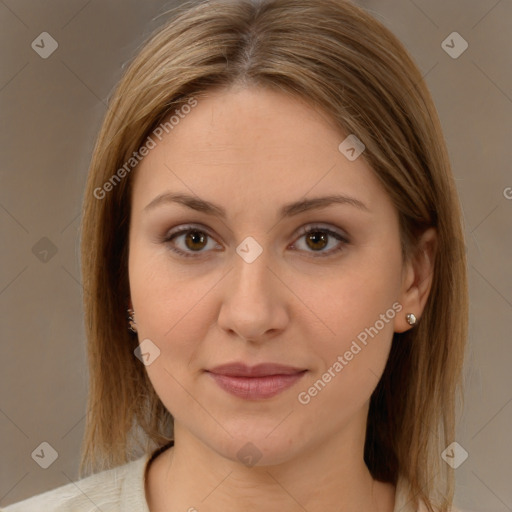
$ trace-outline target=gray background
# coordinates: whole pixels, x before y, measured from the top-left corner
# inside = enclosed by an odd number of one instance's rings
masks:
[[[0,221],[1,231],[0,307],[2,340],[0,410],[0,507],[77,480],[80,446],[84,427],[87,380],[78,253],[78,235],[80,207],[92,147],[110,95],[126,64],[149,34],[166,20],[166,16],[156,17],[175,3],[158,0],[143,1],[55,0],[43,2],[24,0],[0,0],[0,69],[1,155]],[[369,10],[403,41],[424,74],[438,108],[451,157],[464,212],[471,299],[470,341],[466,369],[466,402],[458,426],[457,440],[470,456],[457,470],[456,505],[467,511],[512,512],[511,460],[512,386],[511,371],[512,246],[511,231],[512,199],[511,145],[512,97],[512,0],[362,0],[358,3]],[[43,32],[48,32],[58,43],[58,49],[47,59],[41,58],[30,45]],[[467,50],[455,60],[440,45],[455,30],[470,44]],[[30,455],[45,441],[58,452],[58,458],[47,470],[40,467]]]

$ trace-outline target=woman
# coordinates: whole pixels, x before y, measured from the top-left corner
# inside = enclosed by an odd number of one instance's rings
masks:
[[[401,44],[388,30],[362,10],[342,0],[218,1],[184,4],[134,59],[114,94],[94,151],[84,202],[82,256],[90,372],[90,392],[80,480],[12,506],[4,510],[253,511],[450,511],[454,493],[453,472],[440,455],[454,441],[455,399],[459,388],[467,326],[467,285],[460,209],[438,117],[421,75]],[[137,445],[145,454],[133,460]]]

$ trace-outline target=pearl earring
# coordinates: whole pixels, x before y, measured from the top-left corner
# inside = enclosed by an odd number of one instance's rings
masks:
[[[410,313],[406,315],[406,321],[407,321],[409,325],[413,326],[416,324],[417,320],[416,316],[414,314]]]

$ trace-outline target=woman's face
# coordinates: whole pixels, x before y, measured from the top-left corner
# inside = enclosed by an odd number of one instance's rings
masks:
[[[394,331],[405,330],[404,282],[397,211],[362,156],[350,161],[338,147],[348,134],[342,134],[305,104],[285,94],[257,88],[213,92],[185,114],[169,133],[163,133],[135,171],[129,245],[129,276],[132,302],[142,351],[147,359],[146,371],[158,395],[179,426],[218,453],[234,461],[249,449],[264,457],[259,464],[282,462],[352,427],[363,436],[369,399],[385,367]],[[304,371],[283,377],[213,377],[209,370],[233,361],[252,366],[262,363],[276,363]],[[339,201],[315,204],[308,201],[339,195]]]

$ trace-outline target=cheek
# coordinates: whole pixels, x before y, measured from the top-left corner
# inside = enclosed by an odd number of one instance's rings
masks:
[[[161,353],[146,369],[157,392],[161,397],[178,397],[183,389],[180,384],[184,385],[197,365],[195,356],[201,341],[205,339],[208,322],[204,299],[205,294],[214,284],[213,278],[193,279],[189,273],[185,276],[176,271],[176,266],[172,267],[165,255],[140,248],[134,243],[130,249],[129,268],[130,290],[140,343],[149,338]]]
[[[310,377],[301,388],[304,393],[301,404],[311,403],[318,414],[325,415],[327,410],[341,419],[360,408],[370,397],[380,378],[387,362],[394,331],[394,322],[402,307],[398,300],[401,281],[401,255],[391,247],[389,252],[380,251],[379,255],[366,259],[362,257],[346,266],[343,271],[334,272],[321,291],[317,286],[308,293],[306,302],[317,316],[315,322],[310,322],[307,339],[309,343],[308,351],[315,358]],[[307,283],[303,282],[303,294]],[[333,408],[333,404],[341,406]]]
[[[338,321],[333,314],[330,318],[335,334],[326,334],[323,340],[317,336],[315,344],[310,346],[310,352],[314,357],[313,371],[300,387],[296,398],[298,411],[306,422],[312,422],[310,427],[325,429],[333,433],[363,411],[378,383],[387,363],[393,335],[393,318],[396,312],[391,303],[376,301],[372,304],[357,301],[352,295],[353,302],[345,303],[346,308]]]
[[[205,276],[198,265],[193,270],[177,265],[172,261],[167,249],[163,246],[152,246],[147,242],[139,242],[136,238],[130,246],[129,269],[130,291],[138,325],[145,336],[161,340],[167,340],[182,339],[176,336],[176,332],[181,332],[186,328],[193,331],[201,326],[201,322],[197,322],[198,314],[198,307],[205,294],[215,283],[213,276]],[[190,336],[194,337],[194,332],[190,332]]]
[[[207,312],[200,300],[204,293],[200,288],[183,284],[189,292],[185,291],[173,280],[164,278],[153,269],[142,281],[134,280],[132,298],[135,310],[140,342],[148,338],[159,349],[159,355],[150,365],[146,366],[146,371],[154,389],[167,410],[177,419],[183,419],[183,415],[195,414],[200,419],[204,413],[193,398],[194,380],[198,374],[200,363],[199,355],[202,341],[207,337]]]
[[[310,336],[316,348],[320,346],[339,350],[348,349],[352,340],[362,333],[376,325],[381,339],[392,337],[394,320],[399,307],[395,304],[400,296],[401,284],[401,259],[399,251],[394,251],[391,245],[388,251],[367,251],[368,256],[364,253],[359,253],[349,258],[338,267],[334,267],[315,280],[308,276],[297,276],[294,280],[294,291],[303,301],[310,312],[307,316],[310,326],[317,332],[317,336]],[[303,327],[308,324],[304,322]]]

